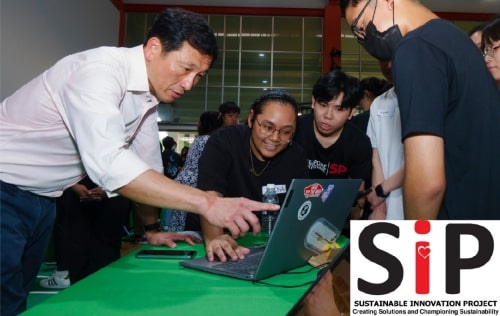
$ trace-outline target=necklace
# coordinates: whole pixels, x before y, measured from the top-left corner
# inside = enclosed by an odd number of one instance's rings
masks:
[[[268,161],[267,162],[263,169],[259,172],[256,171],[254,165],[251,149],[251,147],[250,146],[249,153],[250,157],[251,167],[250,171],[253,175],[258,177],[258,176],[262,175],[262,173],[266,170],[270,163],[270,160]]]

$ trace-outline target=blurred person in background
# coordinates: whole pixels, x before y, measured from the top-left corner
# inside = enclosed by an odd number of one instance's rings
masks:
[[[179,183],[191,186],[196,187],[198,180],[198,169],[199,161],[204,149],[205,145],[211,134],[224,125],[221,112],[211,111],[206,111],[201,114],[199,120],[197,128],[198,136],[196,136],[191,145],[187,154],[186,163],[175,179]],[[186,222],[187,212],[180,210],[165,210],[163,226],[164,230],[169,231],[182,231],[186,230],[193,231],[199,230],[198,225],[188,222]]]
[[[240,107],[234,102],[232,101],[226,101],[219,106],[219,111],[222,115],[224,124],[222,125],[225,126],[235,125],[239,124]]]

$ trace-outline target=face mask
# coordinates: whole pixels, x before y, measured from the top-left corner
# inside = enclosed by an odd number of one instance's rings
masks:
[[[400,30],[398,25],[394,25],[385,31],[380,33],[376,28],[374,24],[370,21],[367,26],[365,36],[363,40],[360,40],[360,43],[370,55],[380,60],[386,61],[391,59],[396,46],[401,41],[402,37]]]

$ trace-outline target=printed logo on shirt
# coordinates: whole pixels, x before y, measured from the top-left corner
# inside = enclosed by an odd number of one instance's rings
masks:
[[[308,163],[308,169],[312,171],[317,170],[321,172],[326,175],[335,175],[346,174],[348,170],[348,167],[344,165],[335,163],[322,163],[321,161],[315,160],[310,160],[309,158]]]
[[[329,175],[334,174],[343,174],[347,173],[348,169],[347,166],[340,164],[339,164],[334,163],[330,164],[328,173]]]
[[[320,161],[316,160],[312,160],[308,159],[308,169],[311,170],[318,170],[327,175],[328,168],[328,164],[324,164]]]

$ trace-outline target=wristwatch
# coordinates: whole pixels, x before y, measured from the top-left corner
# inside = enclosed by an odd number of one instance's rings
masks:
[[[387,198],[389,196],[390,192],[386,193],[385,193],[381,184],[380,184],[375,187],[376,196],[377,195],[378,197]]]

